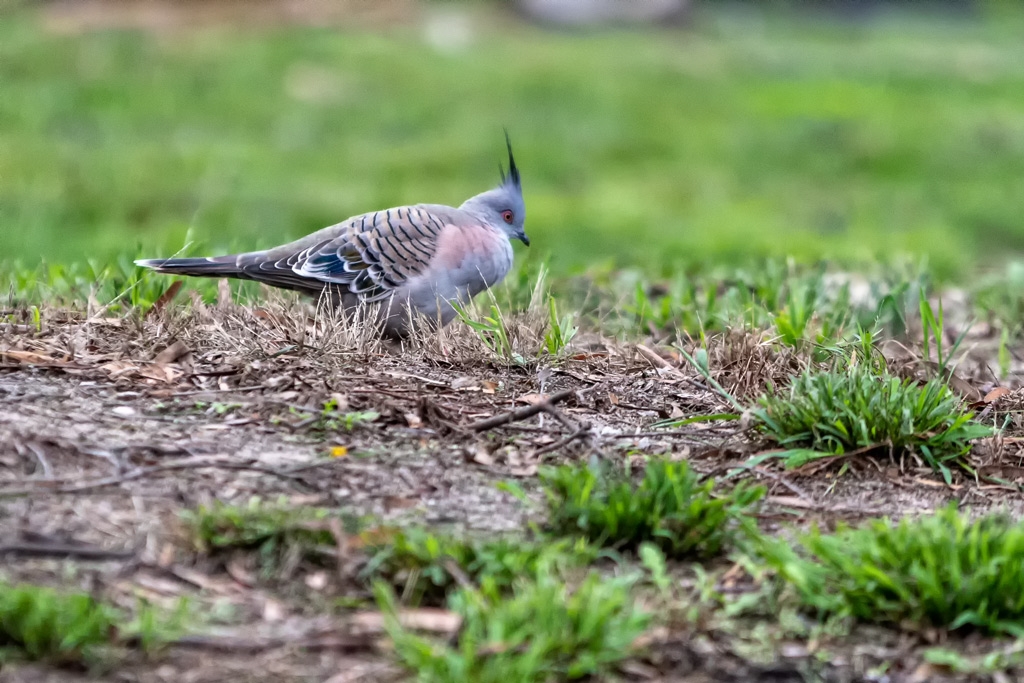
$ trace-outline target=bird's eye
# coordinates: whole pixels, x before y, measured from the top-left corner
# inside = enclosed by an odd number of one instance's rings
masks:
[[[510,210],[506,210],[502,212],[502,217],[505,222],[509,224],[513,223],[514,217],[514,213]]]

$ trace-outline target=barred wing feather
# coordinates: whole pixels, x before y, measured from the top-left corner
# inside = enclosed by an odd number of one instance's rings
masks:
[[[438,237],[447,221],[423,208],[414,206],[386,210],[354,217],[343,223],[311,236],[313,243],[300,250],[279,249],[291,253],[281,253],[280,258],[273,258],[279,250],[272,250],[263,261],[245,266],[245,270],[258,269],[257,279],[278,279],[302,281],[307,289],[311,280],[342,286],[365,302],[384,300],[393,291],[424,272],[437,250]]]

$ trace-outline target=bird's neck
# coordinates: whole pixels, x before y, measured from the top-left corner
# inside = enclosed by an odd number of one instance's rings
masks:
[[[466,212],[485,225],[490,227],[494,227],[488,217],[488,211],[486,205],[479,201],[476,196],[465,201],[459,208],[462,211]]]
[[[481,199],[483,195],[478,195],[471,197],[462,203],[458,209],[469,212],[475,215],[479,214],[480,211],[484,209],[484,205]]]

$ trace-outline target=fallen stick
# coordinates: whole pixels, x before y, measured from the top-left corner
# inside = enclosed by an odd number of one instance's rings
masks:
[[[555,404],[565,400],[576,393],[576,389],[568,389],[557,392],[542,400],[532,405],[490,417],[470,424],[467,429],[474,432],[481,432],[502,425],[526,419],[542,412],[550,412]]]
[[[109,550],[94,546],[84,546],[65,544],[31,543],[14,543],[0,546],[0,557],[11,555],[26,557],[72,557],[90,560],[122,560],[134,558],[136,553],[129,551]]]
[[[576,431],[580,428],[572,420],[552,405],[549,403],[543,406],[543,411],[550,415],[571,431]]]
[[[680,369],[671,364],[659,355],[653,350],[642,344],[636,344],[635,348],[646,360],[656,367],[667,370],[675,374],[683,375]]]
[[[285,647],[303,650],[320,651],[328,650],[348,652],[358,652],[376,649],[376,639],[367,635],[327,634],[302,638],[277,637],[207,636],[198,635],[184,636],[172,641],[168,645],[174,647],[225,653],[255,654]]]
[[[537,457],[559,449],[569,444],[578,439],[587,437],[590,432],[590,426],[586,424],[571,434],[558,441],[540,448],[533,453],[533,457]]]

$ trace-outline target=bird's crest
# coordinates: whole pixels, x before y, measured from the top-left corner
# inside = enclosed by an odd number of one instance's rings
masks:
[[[509,171],[507,176],[503,167],[499,163],[499,169],[503,185],[511,185],[518,190],[521,190],[521,181],[519,171],[515,163],[510,140],[507,130],[506,129],[505,134],[508,153]]]

